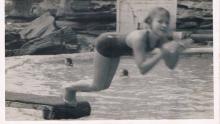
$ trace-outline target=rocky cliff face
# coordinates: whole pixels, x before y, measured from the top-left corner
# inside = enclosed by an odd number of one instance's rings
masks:
[[[30,19],[36,18],[40,16],[47,11],[49,11],[56,15],[56,17],[60,17],[60,19],[84,22],[99,21],[103,21],[115,22],[116,15],[116,0],[60,0],[39,0],[35,1],[31,0],[6,0],[6,15],[10,17],[15,17],[32,18]],[[212,1],[208,0],[178,0],[177,28],[184,29],[190,28],[194,28],[211,29],[212,27]],[[21,11],[15,11],[19,9]]]
[[[40,54],[37,49],[43,50],[48,49],[56,49],[50,54],[60,53],[60,49],[56,51],[61,45],[64,51],[76,52],[89,51],[92,49],[92,42],[94,38],[98,35],[103,32],[112,31],[116,31],[116,0],[6,0],[6,56],[21,55],[25,53],[34,54]],[[177,25],[177,30],[197,30],[199,29],[212,30],[213,21],[212,14],[212,1],[208,0],[178,0]],[[51,40],[49,43],[50,45],[48,45],[48,38],[44,38],[54,31],[62,29],[66,30],[66,27],[71,27],[72,32],[66,31],[72,34],[75,34],[74,37],[64,44],[60,40],[60,45],[56,46],[51,45]],[[47,28],[42,27],[42,21],[46,23],[42,17],[47,11],[51,15],[46,17],[50,18],[54,18],[47,24],[45,24]],[[34,52],[20,52],[20,49],[25,47],[22,45],[26,45],[30,46],[29,50]],[[34,26],[33,26],[32,22],[36,22],[35,19],[37,20],[43,19]],[[54,39],[58,40],[57,38],[53,38],[54,35],[49,35],[50,39]],[[40,43],[34,43],[33,45],[33,40]],[[80,51],[79,46],[83,46]],[[34,38],[38,38],[37,40]]]

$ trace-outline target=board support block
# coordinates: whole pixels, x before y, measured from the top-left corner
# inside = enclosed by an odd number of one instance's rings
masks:
[[[75,107],[64,105],[49,106],[47,105],[44,106],[42,111],[43,113],[43,118],[47,120],[65,119],[75,119],[86,116],[89,116],[91,112],[91,108],[89,103],[82,101],[84,102],[79,102],[76,107]]]
[[[41,110],[43,115],[43,118],[47,120],[66,119],[76,119],[82,117],[89,116],[91,112],[91,108],[89,102],[85,101],[78,101],[77,106],[74,107],[69,105],[65,104],[62,98],[63,97],[52,96],[48,96],[36,95],[32,94],[18,93],[10,92],[6,91],[5,93],[6,95],[5,96],[6,106],[11,107],[21,108],[32,109]]]

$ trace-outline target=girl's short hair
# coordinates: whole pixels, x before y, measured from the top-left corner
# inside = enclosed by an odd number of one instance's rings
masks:
[[[170,14],[169,11],[164,8],[160,7],[157,7],[153,9],[148,13],[148,15],[144,20],[144,22],[150,25],[152,22],[153,18],[157,15],[164,15],[168,17],[169,18],[170,18]]]

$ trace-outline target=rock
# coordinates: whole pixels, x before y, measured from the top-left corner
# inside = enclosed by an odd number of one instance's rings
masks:
[[[39,55],[52,54],[71,53],[77,52],[79,49],[79,45],[76,36],[75,32],[73,31],[71,27],[68,27],[61,29],[54,32],[48,35],[43,38],[38,38],[30,41],[24,44],[21,48],[19,55]]]
[[[183,1],[178,1],[178,4],[187,7],[185,8],[194,9],[198,9],[207,10],[211,10],[213,9],[209,6],[212,6],[212,2],[211,2],[207,0],[208,1],[203,0],[199,1],[199,0],[196,1],[196,0],[195,1],[191,0],[181,0]]]
[[[86,25],[79,22],[70,21],[66,20],[56,20],[56,23],[57,27],[61,28],[66,27],[71,27],[75,30],[85,30],[86,29]]]
[[[12,0],[12,9],[9,14],[9,16],[14,17],[29,18],[31,14],[30,13],[31,8],[33,0]]]
[[[60,17],[60,16],[64,17],[62,16],[67,16],[72,15],[76,12],[83,12],[87,11],[88,13],[89,9],[90,3],[91,0],[61,0],[59,6],[59,8],[57,10],[56,16]]]
[[[213,18],[212,11],[212,2],[208,1],[197,1],[191,0],[193,1],[185,0],[180,0],[182,1],[178,1],[178,5],[177,20],[177,29],[186,29],[190,28],[201,29],[212,29],[212,23]]]
[[[92,19],[90,20],[101,19],[110,18],[115,18],[116,14],[114,13],[116,12],[115,7],[116,1],[112,0],[109,2],[110,1],[105,2],[107,1],[88,0],[74,0],[76,1],[68,0],[65,0],[61,1],[59,9],[58,8],[56,16],[61,17],[66,17],[66,19],[75,20],[79,20],[82,18],[83,20]],[[113,17],[112,16],[113,14]]]
[[[6,31],[5,38],[5,56],[8,57],[6,56],[11,56],[16,55],[17,51],[18,52],[20,48],[25,42],[21,39],[19,34],[15,32],[10,32]]]
[[[63,1],[64,0],[43,0],[38,4],[41,9],[45,12],[49,10],[55,10],[59,7],[59,3]]]
[[[197,22],[190,21],[186,22],[182,22],[180,21],[176,24],[178,24],[178,27],[176,28],[181,29],[192,29],[200,26],[199,25]]]
[[[25,43],[23,41],[18,39],[17,41],[16,39],[10,42],[6,42],[5,44],[5,48],[8,49],[13,50],[14,49],[18,49]]]
[[[59,8],[56,15],[59,17],[62,16],[62,17],[66,16],[73,15],[76,13],[83,12],[95,12],[112,11],[116,11],[115,4],[116,6],[116,0],[109,0],[105,1],[101,0],[62,0],[61,2],[60,0]]]
[[[15,56],[19,54],[20,50],[21,49],[16,49],[10,50],[6,49],[5,51],[5,55],[6,57]]]
[[[101,12],[97,11],[99,12],[76,12],[73,14],[67,15],[69,16],[62,16],[57,18],[60,20],[68,20],[80,22],[87,22],[87,23],[92,21],[95,22],[99,21],[100,22],[116,22],[116,12],[114,11],[99,11]]]
[[[47,35],[51,33],[57,29],[54,22],[55,22],[55,20],[53,16],[48,12],[44,14],[40,17],[31,22],[29,26],[28,26],[22,30],[21,30],[20,34],[22,39],[27,39],[42,38]]]
[[[85,34],[89,35],[96,36],[100,35],[101,33],[108,32],[114,32],[116,29],[116,22],[109,23],[107,22],[98,23],[100,22],[86,22],[88,23],[81,22],[71,21],[67,21],[57,20],[56,23],[57,27],[61,28],[66,27],[68,26],[73,28],[73,29],[77,31],[77,33],[81,34]]]
[[[81,48],[80,51],[81,52],[90,52],[94,50],[94,44],[93,46],[94,42],[94,41],[96,37],[95,37],[91,35],[85,34],[79,34],[81,33],[77,34],[77,38]]]
[[[5,41],[6,43],[11,42],[17,39],[19,40],[20,39],[20,35],[18,33],[14,32],[10,32],[6,31],[5,34]]]
[[[191,34],[190,38],[191,37],[194,41],[194,42],[199,43],[204,43],[208,44],[209,41],[213,41],[213,34],[209,33],[211,34],[204,33],[202,34]]]
[[[20,35],[19,32],[29,25],[29,23],[27,22],[23,22],[25,21],[19,22],[18,20],[14,21],[16,20],[8,20],[7,18],[5,26],[5,31],[8,32],[16,33]]]
[[[91,5],[94,7],[90,8],[94,11],[108,11],[106,10],[116,11],[116,0],[103,0],[105,1],[101,0],[92,0],[91,3]]]

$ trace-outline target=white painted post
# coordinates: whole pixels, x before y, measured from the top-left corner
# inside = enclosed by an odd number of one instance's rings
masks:
[[[176,27],[176,22],[177,4],[177,0],[117,0],[117,32],[126,33],[130,32],[130,31],[134,30],[143,25],[143,21],[144,19],[147,15],[150,9],[157,7],[162,7],[166,9],[170,12],[171,16],[171,24],[170,22],[171,29],[175,29]]]

